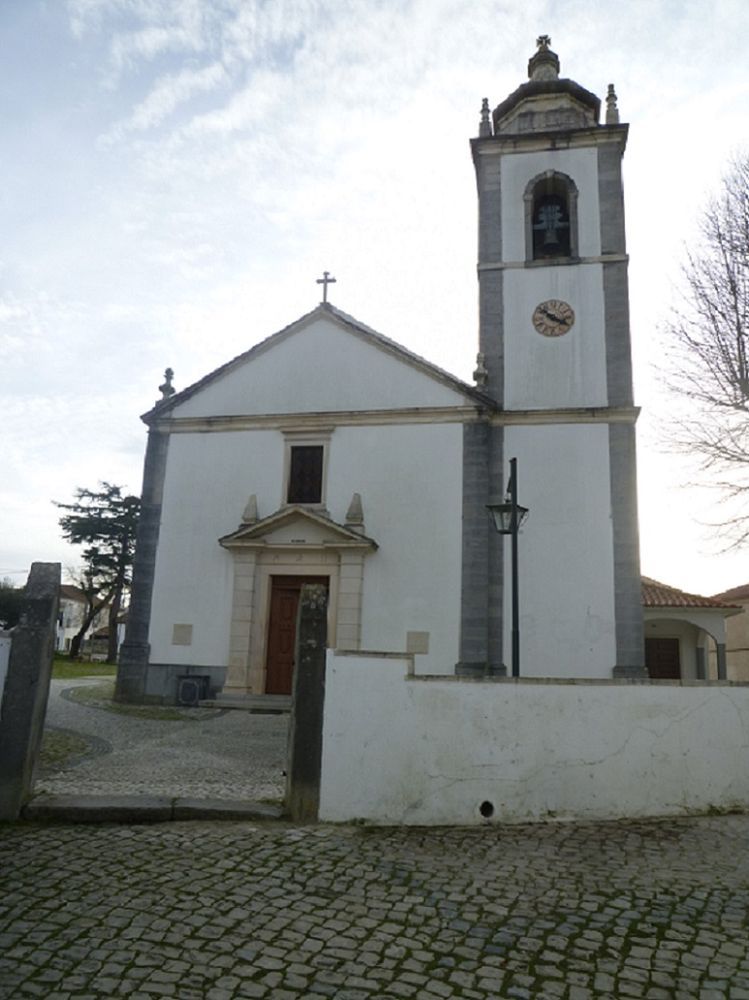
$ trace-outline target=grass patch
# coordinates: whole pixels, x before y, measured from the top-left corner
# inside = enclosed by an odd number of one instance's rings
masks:
[[[221,712],[214,709],[207,709],[152,705],[137,705],[115,702],[114,697],[115,681],[111,678],[100,683],[77,687],[66,692],[66,696],[77,703],[136,718],[166,721],[199,721],[217,715]]]
[[[63,769],[70,761],[88,754],[91,746],[89,741],[82,735],[68,730],[48,730],[44,730],[39,761],[39,766],[43,771]]]
[[[53,664],[52,675],[53,679],[72,679],[90,677],[115,677],[117,665],[93,662],[78,662],[65,657],[55,657]]]

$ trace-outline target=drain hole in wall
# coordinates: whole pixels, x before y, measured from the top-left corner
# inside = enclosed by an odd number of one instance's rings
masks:
[[[492,817],[494,813],[495,809],[493,804],[489,801],[483,801],[479,807],[479,811],[482,817],[488,819]]]

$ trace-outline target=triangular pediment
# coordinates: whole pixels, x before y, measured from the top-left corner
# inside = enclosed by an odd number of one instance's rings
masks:
[[[326,303],[160,404],[142,418],[148,422],[155,420],[338,411],[383,410],[407,407],[455,407],[492,405],[483,393]]]
[[[271,547],[294,548],[342,548],[377,549],[377,544],[372,539],[344,525],[339,524],[317,511],[302,506],[288,506],[267,517],[250,524],[243,524],[235,531],[218,539],[224,548],[264,548]]]

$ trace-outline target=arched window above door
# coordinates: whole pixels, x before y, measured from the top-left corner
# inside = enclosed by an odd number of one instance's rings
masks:
[[[534,178],[528,185],[525,193],[526,261],[547,261],[575,259],[578,255],[577,222],[577,187],[568,175],[549,170]]]

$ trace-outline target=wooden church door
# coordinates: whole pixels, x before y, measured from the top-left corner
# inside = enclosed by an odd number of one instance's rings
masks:
[[[293,679],[297,613],[301,588],[304,583],[315,583],[328,584],[328,577],[274,576],[271,579],[271,597],[268,629],[265,690],[267,694],[291,695]]]
[[[646,668],[651,679],[666,679],[679,680],[681,676],[679,639],[668,637],[646,637],[645,646]]]

